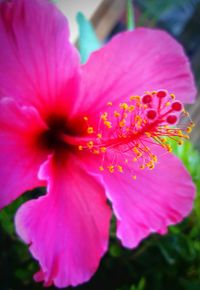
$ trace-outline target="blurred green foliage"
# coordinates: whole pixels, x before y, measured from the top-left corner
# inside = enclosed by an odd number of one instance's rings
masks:
[[[115,221],[113,217],[111,228],[111,234],[109,251],[103,259],[97,272],[89,283],[75,288],[78,290],[164,290],[200,290],[200,154],[195,150],[190,142],[186,142],[183,146],[177,146],[173,143],[173,149],[176,155],[181,158],[188,170],[191,174],[197,187],[197,196],[192,214],[180,224],[169,228],[169,233],[164,236],[154,234],[142,242],[140,246],[136,249],[131,251],[122,247],[120,243],[115,237]],[[32,280],[32,276],[37,270],[38,266],[31,256],[26,245],[19,241],[15,234],[13,217],[18,207],[27,200],[34,198],[44,193],[44,189],[39,189],[28,193],[0,212],[0,290],[14,290],[23,289],[32,290],[43,289],[42,284],[37,284]],[[141,15],[141,23],[146,19],[151,19],[151,25],[158,24],[158,20],[164,26],[165,21],[163,20],[167,15],[179,17],[174,11],[181,5],[189,3],[188,9],[192,9],[197,1],[163,1],[155,0],[147,1],[137,0],[138,3],[143,11]],[[79,15],[79,23],[84,31],[89,31],[88,37],[95,37],[92,29],[85,19]],[[84,48],[88,38],[81,38],[81,44]],[[87,59],[89,52],[87,51],[83,57],[83,62]],[[167,26],[172,33],[175,26],[172,21],[173,26]],[[129,14],[129,28],[131,28],[131,14]],[[48,289],[55,289],[53,286]]]
[[[126,25],[128,30],[133,30],[135,27],[134,11],[133,7],[132,2],[131,0],[127,0],[127,5],[126,3],[127,7],[126,6],[127,14],[127,21]]]

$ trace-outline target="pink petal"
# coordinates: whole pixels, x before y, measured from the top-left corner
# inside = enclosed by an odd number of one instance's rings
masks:
[[[0,197],[0,209],[15,199],[25,191],[29,190],[37,186],[40,186],[45,183],[38,180],[37,175],[40,166],[46,158],[46,153],[38,150],[34,145],[33,141],[35,134],[45,129],[45,126],[41,120],[36,110],[32,107],[23,107],[21,108],[15,104],[16,103],[10,99],[6,98],[0,101],[0,109],[1,113],[0,118],[0,186],[1,190]]]
[[[87,281],[97,269],[100,259],[107,249],[108,241],[110,214],[111,215],[109,207],[107,206],[103,188],[96,182],[94,178],[88,175],[86,171],[82,169],[79,160],[73,156],[69,155],[66,160],[58,163],[51,159],[45,163],[40,173],[40,178],[48,180],[48,195],[26,203],[19,210],[16,216],[16,223],[17,231],[20,236],[26,243],[30,244],[30,250],[33,255],[40,263],[41,269],[35,276],[36,281],[40,281],[44,280],[47,287],[53,283],[58,287],[65,287],[69,285],[74,285]]]
[[[69,105],[76,95],[79,87],[79,58],[76,50],[69,42],[69,37],[68,24],[65,18],[50,1],[44,0],[15,0],[11,1],[4,1],[0,3],[0,34],[1,38],[0,53],[0,96],[11,96],[22,103],[34,105],[40,109],[40,113],[48,114],[55,106],[60,106],[64,111],[69,110]]]
[[[83,71],[82,91],[81,96],[76,108],[78,110],[87,110],[92,108],[92,113],[94,114],[103,108],[108,101],[118,103],[127,100],[130,95],[140,95],[147,91],[162,89],[166,89],[176,94],[178,99],[189,103],[194,101],[196,90],[187,57],[186,57],[182,48],[170,35],[163,31],[143,28],[138,28],[131,32],[127,32],[119,34],[115,37],[103,48],[93,53],[86,64],[82,67]]]
[[[133,180],[128,172],[120,173],[116,172],[112,174],[107,173],[103,175],[108,198],[111,200],[115,214],[118,220],[117,235],[121,240],[124,246],[131,248],[137,246],[139,242],[150,234],[156,232],[162,234],[166,233],[168,226],[179,222],[190,213],[193,204],[195,189],[190,176],[177,158],[171,154],[165,154],[166,155],[160,156],[159,162],[153,170],[140,170],[137,166],[133,167],[133,173],[137,176],[137,180]]]

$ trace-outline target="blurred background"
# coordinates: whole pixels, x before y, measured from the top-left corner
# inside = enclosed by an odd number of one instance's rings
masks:
[[[108,290],[200,290],[200,152],[200,99],[198,95],[195,105],[187,107],[196,126],[191,136],[191,143],[187,143],[180,149],[175,149],[175,153],[181,158],[190,172],[197,187],[197,196],[195,206],[191,215],[176,227],[171,227],[167,236],[153,235],[141,243],[137,249],[130,251],[121,247],[120,242],[115,239],[115,221],[113,220],[111,231],[109,251],[103,259],[97,272],[89,282],[75,289],[80,290]],[[129,3],[129,14],[131,9],[134,14],[136,26],[158,27],[167,31],[177,39],[184,46],[185,50],[191,61],[198,89],[200,85],[200,0],[135,0]],[[0,213],[0,290],[37,289],[43,289],[42,285],[34,283],[32,277],[37,270],[37,263],[32,258],[26,246],[16,237],[13,222],[13,218],[17,208],[25,201],[44,193],[40,189],[28,193]],[[109,40],[113,35],[127,29],[127,0],[121,0],[85,1],[77,0],[56,0],[56,4],[69,18],[72,32],[71,39],[78,47],[78,27],[75,21],[76,12],[81,11],[91,20],[100,41],[104,42]],[[55,288],[50,286],[50,290]]]

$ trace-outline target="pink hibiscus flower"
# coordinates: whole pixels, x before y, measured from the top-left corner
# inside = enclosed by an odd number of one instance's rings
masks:
[[[164,90],[154,91],[163,88],[174,93],[181,102],[193,102],[195,94],[195,88],[188,61],[180,45],[166,33],[158,30],[139,28],[132,32],[125,32],[115,37],[103,48],[92,54],[88,62],[81,67],[78,53],[68,40],[69,36],[67,21],[54,5],[44,0],[22,0],[4,1],[0,0],[0,94],[1,98],[0,135],[0,208],[9,204],[24,192],[40,186],[47,186],[47,194],[39,198],[26,202],[18,211],[16,217],[16,229],[19,236],[28,244],[33,257],[39,261],[40,271],[35,274],[35,281],[43,281],[47,287],[53,283],[58,287],[78,284],[87,281],[97,269],[101,258],[107,250],[108,244],[111,209],[106,200],[110,200],[117,222],[117,236],[125,247],[134,248],[143,239],[153,232],[166,233],[167,226],[181,221],[191,210],[195,191],[191,178],[179,160],[170,153],[171,149],[162,136],[188,138],[184,130],[170,127],[185,115],[182,104]],[[191,123],[185,130],[190,131]],[[152,91],[140,97],[146,91]]]

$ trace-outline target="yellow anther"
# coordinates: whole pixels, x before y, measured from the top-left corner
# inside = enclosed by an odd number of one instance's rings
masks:
[[[88,117],[86,116],[85,116],[82,118],[86,121],[88,121]]]
[[[182,131],[181,130],[177,130],[177,134],[181,137],[182,137]]]
[[[111,122],[109,121],[104,121],[104,125],[108,128],[112,128]]]
[[[152,137],[151,133],[147,132],[145,132],[145,135],[148,137]]]
[[[184,133],[183,138],[188,140],[189,138],[190,140],[190,136],[185,134]]]
[[[170,95],[173,100],[175,100],[176,97],[175,94],[171,93]]]
[[[116,111],[114,111],[114,117],[120,117],[120,113]]]
[[[124,172],[123,171],[123,167],[119,165],[118,164],[117,168],[120,173]]]
[[[136,100],[140,100],[140,96],[131,96],[130,99],[131,101]]]
[[[152,170],[156,167],[154,166],[156,165],[152,164],[147,167],[151,170]]]
[[[128,104],[126,103],[121,103],[119,106],[121,109],[126,110],[129,108]]]
[[[112,106],[114,104],[111,102],[107,102],[107,106]]]
[[[158,159],[156,155],[152,155],[152,159],[155,163],[156,161],[157,163]]]
[[[164,145],[166,149],[168,152],[172,152],[172,147],[168,144],[166,144]]]
[[[137,162],[138,159],[135,157],[135,159],[134,157],[132,161],[134,162]]]
[[[107,119],[108,113],[107,112],[103,112],[105,113],[101,114],[101,120],[102,118],[105,122]]]
[[[150,161],[150,162],[145,165],[151,170],[154,169],[155,165],[154,162]]]
[[[92,149],[94,144],[93,141],[89,141],[87,144],[87,147],[90,149]]]
[[[101,147],[100,149],[102,153],[105,153],[106,151],[106,147]]]
[[[186,131],[187,133],[191,133],[192,132],[192,128],[191,127],[187,127]]]
[[[189,113],[188,112],[184,110],[183,112],[186,117],[189,117]]]
[[[100,154],[99,150],[95,149],[93,150],[93,154],[97,155]]]
[[[88,127],[87,130],[88,135],[89,134],[93,134],[94,132],[94,131],[93,127]]]
[[[134,105],[130,105],[128,109],[129,112],[131,112],[135,110],[135,106]]]
[[[178,143],[178,145],[181,145],[179,146],[183,145],[184,142],[181,140],[179,140]]]
[[[139,152],[138,147],[133,147],[132,151],[136,154],[140,153],[140,150]]]
[[[114,167],[115,166],[111,165],[109,167],[108,165],[108,169],[112,174],[114,171]]]
[[[166,106],[170,106],[172,104],[170,102],[166,102],[165,105]]]
[[[142,123],[142,117],[138,115],[136,115],[135,118],[135,122]]]
[[[119,127],[121,128],[125,126],[126,125],[126,121],[127,120],[123,119],[119,122]]]
[[[100,171],[104,171],[104,167],[102,166],[100,166],[99,169]]]
[[[145,165],[141,165],[140,168],[142,170],[146,169],[145,168]]]
[[[136,177],[138,176],[134,175],[131,177],[135,180],[138,178]]]
[[[100,140],[102,138],[102,134],[100,133],[98,133],[97,136]]]
[[[191,128],[195,127],[195,123],[191,121],[190,124]]]
[[[83,146],[81,145],[79,145],[78,148],[78,150],[82,151],[83,150]]]

